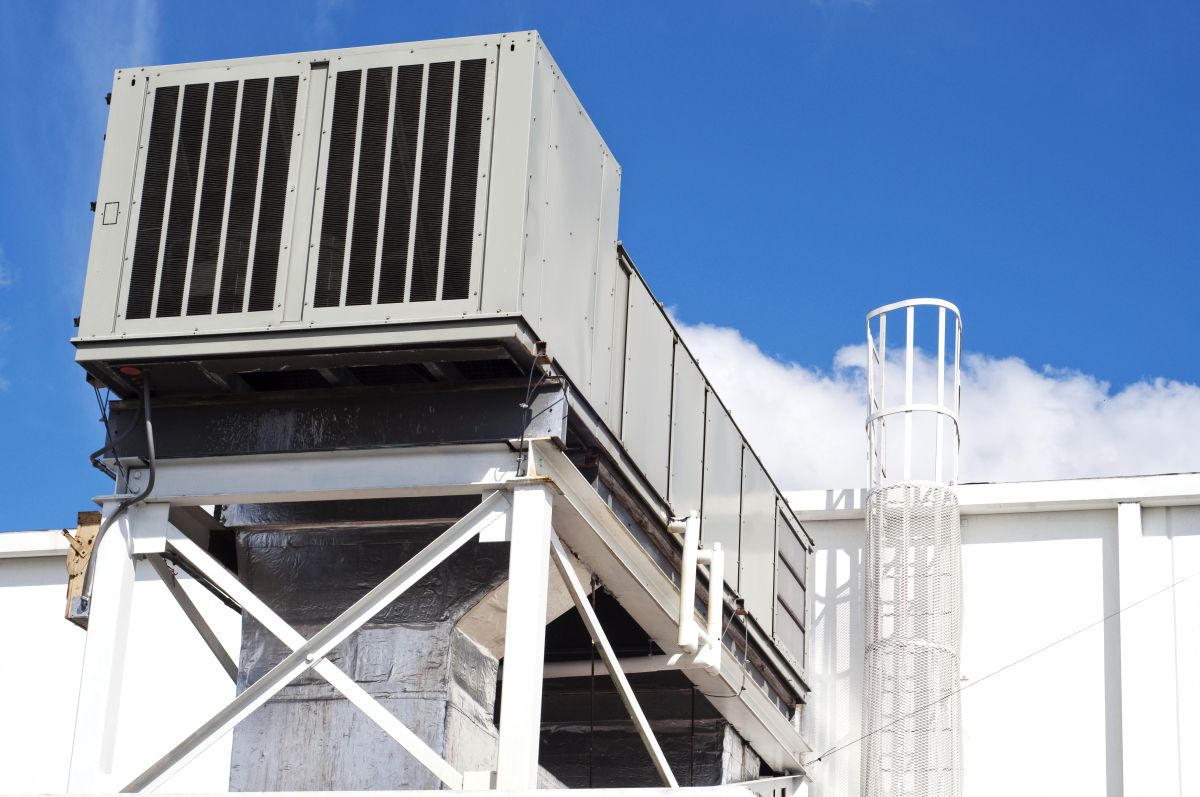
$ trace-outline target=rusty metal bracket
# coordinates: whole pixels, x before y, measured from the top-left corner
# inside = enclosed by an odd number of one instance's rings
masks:
[[[74,600],[82,595],[84,576],[101,522],[101,513],[94,511],[78,512],[77,521],[77,528],[74,534],[66,529],[61,530],[63,535],[69,543],[71,550],[67,557],[67,573],[68,577],[66,601],[65,618],[86,630],[87,626],[87,617],[72,616],[71,608]]]

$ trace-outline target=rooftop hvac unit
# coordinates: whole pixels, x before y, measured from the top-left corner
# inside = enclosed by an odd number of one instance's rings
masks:
[[[775,635],[797,669],[803,666],[807,537],[616,239],[621,170],[535,31],[510,34],[124,70],[115,75],[76,357],[97,379],[127,398],[139,390],[127,375],[153,365],[156,398],[329,387],[395,385],[422,378],[449,358],[459,379],[525,378],[544,341],[558,373],[568,379],[576,409],[594,414],[622,471],[668,515],[701,512],[704,541],[721,543],[728,555],[725,575],[767,634]],[[512,358],[470,355],[499,344]]]
[[[338,51],[122,70],[115,79],[78,345],[78,360],[110,381],[121,379],[106,368],[114,362],[193,351],[197,356],[386,344],[386,331],[415,322],[442,324],[425,337],[442,340],[444,323],[524,319],[554,350],[578,382],[590,378],[595,359],[588,344],[595,326],[611,323],[620,169],[534,32]],[[312,331],[329,329],[340,333],[314,339]]]

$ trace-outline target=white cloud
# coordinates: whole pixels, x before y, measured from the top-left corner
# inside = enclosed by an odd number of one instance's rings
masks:
[[[1020,359],[967,354],[963,357],[961,481],[1004,481],[1200,471],[1200,447],[1196,418],[1200,418],[1200,386],[1161,379],[1136,383],[1116,391],[1103,381],[1076,371],[1048,368],[1036,371]],[[783,489],[836,488],[866,484],[865,394],[865,345],[843,347],[827,371],[769,357],[733,328],[680,324],[681,333],[736,420]],[[932,380],[936,370],[931,358],[922,354],[917,381]]]

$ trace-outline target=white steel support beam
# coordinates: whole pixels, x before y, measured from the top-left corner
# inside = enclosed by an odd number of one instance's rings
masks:
[[[322,659],[313,669],[381,728],[451,789],[461,789],[462,776],[447,762],[347,674],[327,659]],[[176,531],[172,531],[169,543],[172,549],[185,558],[218,588],[231,598],[267,630],[294,651],[304,645],[306,640],[219,563],[191,540]]]
[[[552,558],[588,630],[596,644],[606,667],[626,708],[629,713],[658,773],[668,787],[677,789],[678,783],[629,683],[594,611],[588,600],[588,593],[579,581],[571,564],[569,556],[557,536],[552,533],[551,540]]]
[[[135,573],[130,551],[133,542],[128,514],[114,522],[91,555],[96,558],[90,612],[85,644],[67,791],[74,793],[91,793],[111,790],[117,785],[113,781],[113,762]],[[116,511],[118,501],[103,505],[102,516],[105,520]]]
[[[161,554],[152,554],[147,556],[147,560],[201,637],[221,666],[232,680],[236,683],[238,671],[237,664],[204,618],[201,612],[188,595]]]
[[[544,481],[527,481],[512,489],[513,508],[505,637],[505,678],[501,701],[498,753],[497,788],[503,790],[529,790],[537,788],[546,614],[553,496],[550,484]]]
[[[493,503],[502,499],[492,496],[455,524],[285,658],[141,775],[126,786],[126,791],[141,791],[155,788],[294,680],[323,660],[325,656],[372,617],[391,603],[478,533],[477,519],[490,516]],[[457,785],[461,788],[461,775],[455,771]]]

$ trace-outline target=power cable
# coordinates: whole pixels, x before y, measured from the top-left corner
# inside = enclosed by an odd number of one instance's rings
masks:
[[[149,373],[144,371],[142,375],[142,408],[147,446],[148,476],[145,488],[136,495],[128,496],[119,503],[115,511],[106,518],[98,530],[92,545],[92,554],[88,558],[84,573],[77,615],[87,617],[90,613],[90,604],[94,577],[96,556],[105,533],[121,515],[131,507],[147,499],[153,490],[156,476],[156,459],[150,401],[150,384]]]
[[[823,753],[810,763],[815,764],[832,755],[886,730],[893,725],[941,703],[973,686],[978,684],[1050,649],[1145,602],[1154,597],[1174,589],[1181,584],[1200,575],[1199,571],[1175,582],[1074,631],[1069,634],[1003,666],[963,686],[949,692],[943,696],[887,723],[845,744],[837,745]]]

